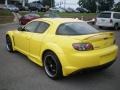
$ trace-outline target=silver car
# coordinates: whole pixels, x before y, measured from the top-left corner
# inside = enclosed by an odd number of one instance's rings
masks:
[[[18,12],[19,10],[19,8],[14,5],[10,5],[12,4],[8,5],[7,4],[6,8],[11,11],[14,12]]]
[[[118,29],[120,26],[120,12],[106,11],[99,13],[96,18],[96,25],[101,28],[104,27],[114,27],[116,31],[117,29],[118,31]]]

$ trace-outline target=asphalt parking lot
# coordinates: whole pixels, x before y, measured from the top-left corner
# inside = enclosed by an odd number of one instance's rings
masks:
[[[0,90],[119,90],[120,86],[120,51],[119,49],[117,61],[108,69],[102,72],[96,72],[82,73],[84,74],[78,73],[76,74],[62,79],[62,80],[55,81],[48,78],[45,74],[43,69],[29,60],[28,58],[21,54],[17,52],[15,53],[11,53],[7,52],[5,44],[5,33],[6,31],[15,29],[18,25],[16,24],[9,24],[5,25],[0,25]],[[120,47],[120,30],[116,31],[112,30],[105,30],[108,31],[114,31],[116,36],[118,46]]]

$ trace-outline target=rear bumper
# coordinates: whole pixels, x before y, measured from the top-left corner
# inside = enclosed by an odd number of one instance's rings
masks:
[[[96,23],[96,26],[109,27],[114,27],[114,24],[112,23],[106,23],[108,24],[104,23]]]
[[[67,64],[63,69],[63,75],[66,76],[70,74],[79,70],[84,70],[82,69],[88,68],[100,66],[103,66],[108,63],[112,62],[116,59],[117,55],[118,47],[115,45],[104,49],[92,51],[86,52],[77,53],[70,55],[66,55],[68,56],[66,62],[67,60]]]
[[[106,69],[112,65],[116,60],[117,59],[115,59],[111,61],[102,65],[91,67],[78,70],[72,73],[71,74],[71,75],[76,73],[80,72],[93,71],[102,70]]]
[[[108,67],[112,65],[116,60],[117,59],[115,59],[111,61],[102,65],[91,67],[82,69],[79,71],[83,71],[96,70],[103,69]]]

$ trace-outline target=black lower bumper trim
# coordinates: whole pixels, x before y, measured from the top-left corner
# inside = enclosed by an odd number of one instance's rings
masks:
[[[78,72],[83,72],[94,71],[98,71],[106,69],[112,65],[116,60],[117,59],[113,60],[112,61],[102,65],[92,67],[81,69],[77,71],[72,73],[73,74],[77,73]]]

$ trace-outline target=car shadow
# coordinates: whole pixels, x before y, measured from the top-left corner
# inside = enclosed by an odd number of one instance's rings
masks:
[[[83,82],[88,81],[88,78],[90,80],[104,78],[102,79],[106,78],[104,77],[111,78],[113,77],[112,72],[110,68],[107,69],[102,71],[98,70],[92,70],[80,71],[72,74],[66,77],[63,77],[62,80],[63,82],[67,81],[67,83],[70,79],[70,81],[73,80],[77,81],[77,80],[81,81],[85,81]],[[16,53],[14,54],[18,56],[16,57],[22,58],[23,61],[31,65],[36,68],[40,69],[40,71],[44,72],[43,67],[42,67],[37,64],[36,64],[29,59],[28,57],[23,54],[19,52],[15,51],[14,53]]]
[[[76,84],[79,85],[77,84],[82,85],[89,85],[93,83],[96,84],[94,83],[98,84],[99,82],[97,81],[103,82],[101,81],[105,81],[105,79],[108,80],[115,77],[113,76],[115,75],[113,75],[111,70],[109,68],[108,70],[97,72],[88,72],[80,73],[80,72],[73,75],[71,75],[62,79],[62,80],[58,82],[60,83],[74,85]]]

